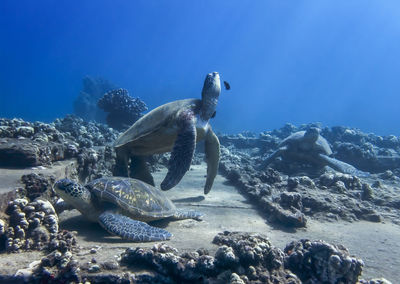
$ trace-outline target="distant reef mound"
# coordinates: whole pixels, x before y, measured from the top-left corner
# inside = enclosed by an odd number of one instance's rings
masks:
[[[86,121],[96,120],[94,121],[105,123],[106,119],[106,113],[102,109],[98,108],[97,104],[99,100],[103,95],[109,91],[118,88],[109,81],[103,78],[99,77],[95,77],[85,76],[82,81],[83,86],[82,90],[79,95],[75,100],[73,104],[74,113]]]

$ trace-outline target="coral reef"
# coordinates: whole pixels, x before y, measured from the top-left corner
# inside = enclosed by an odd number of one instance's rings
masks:
[[[39,122],[30,123],[19,119],[0,119],[0,138],[0,157],[0,166],[5,167],[26,167],[46,165],[50,165],[56,161],[71,158],[77,158],[78,162],[78,169],[79,176],[84,182],[105,175],[111,175],[112,169],[114,162],[114,153],[111,147],[105,145],[111,145],[118,136],[119,132],[102,124],[91,122],[86,122],[82,119],[72,115],[68,115],[62,119],[57,119],[52,123],[48,124]]]
[[[56,119],[54,122],[54,127],[60,132],[68,139],[76,143],[69,147],[71,152],[77,153],[79,147],[83,147],[104,146],[113,143],[118,136],[119,136],[119,132],[110,128],[103,124],[92,122],[86,122],[82,119],[73,115],[68,115],[62,119]]]
[[[221,266],[230,270],[238,274],[242,280],[248,283],[301,283],[295,274],[290,271],[284,269],[284,261],[285,255],[280,249],[273,247],[266,237],[256,234],[232,232],[219,233],[212,242],[220,246],[215,255],[217,266]]]
[[[102,78],[94,78],[87,76],[82,79],[83,88],[79,95],[76,99],[73,104],[75,114],[80,117],[87,121],[95,120],[95,121],[104,123],[106,115],[102,110],[97,107],[97,103],[100,98],[107,92],[117,87],[111,83],[107,80]]]
[[[48,165],[55,161],[62,160],[68,158],[77,157],[80,147],[84,147],[103,146],[113,142],[120,133],[102,124],[84,122],[82,119],[72,116],[68,116],[63,119],[56,119],[54,123],[49,124],[38,122],[31,123],[18,119],[0,119],[0,151],[0,166],[5,167],[27,167],[44,165]],[[24,131],[18,130],[22,128]]]
[[[221,148],[222,156],[220,163],[220,172],[227,177],[229,181],[240,189],[253,200],[264,213],[265,211],[265,216],[271,223],[278,223],[284,226],[295,227],[304,227],[307,222],[305,214],[301,212],[302,206],[291,206],[294,204],[286,204],[276,199],[285,189],[285,184],[278,172],[270,168],[263,172],[257,171],[251,166],[251,159],[249,159],[247,154],[231,154],[231,152],[222,146]]]
[[[285,260],[285,267],[293,272],[305,283],[356,283],[360,276],[364,265],[363,261],[350,256],[346,248],[329,244],[323,241],[299,240],[301,241],[294,241],[287,245],[284,250],[286,255]]]
[[[213,258],[208,252],[200,249],[194,252],[179,254],[176,249],[163,243],[156,244],[151,248],[134,248],[128,249],[122,254],[121,263],[128,266],[140,264],[156,273],[148,275],[148,281],[167,283],[289,283],[356,283],[361,275],[363,266],[363,261],[350,256],[346,248],[321,241],[312,241],[306,240],[294,241],[287,245],[283,251],[271,245],[266,237],[256,234],[236,232],[223,232],[214,237],[213,243],[219,246]],[[369,283],[362,279],[363,283]]]
[[[51,125],[39,122],[30,123],[19,119],[0,119],[0,166],[5,167],[26,167],[43,165],[47,165],[54,161],[61,160],[68,157],[64,143],[64,136],[55,129],[54,125]]]
[[[389,192],[378,191],[367,182],[361,180],[357,177],[339,173],[326,173],[313,180],[306,176],[298,176],[292,177],[282,176],[270,167],[265,172],[253,170],[254,160],[247,159],[248,166],[243,166],[247,154],[236,153],[232,154],[224,149],[224,154],[220,164],[221,172],[229,181],[240,189],[256,203],[261,210],[265,212],[265,216],[270,222],[289,227],[301,227],[306,226],[307,220],[306,216],[332,221],[339,219],[351,221],[362,219],[379,223],[382,219],[381,212],[386,210],[385,206],[397,207],[396,202],[388,202],[382,203],[383,196],[388,196]],[[399,194],[393,194],[390,199],[400,200]],[[391,220],[397,219],[392,216]]]
[[[127,89],[116,89],[106,93],[98,102],[98,106],[103,110],[108,113],[106,118],[107,124],[111,127],[120,131],[126,129],[132,125],[135,121],[139,119],[142,115],[141,113],[147,110],[147,106],[143,101],[138,98],[134,98],[129,95]]]
[[[400,195],[395,189],[399,184],[399,178],[395,175],[398,166],[382,173],[378,182],[376,177],[362,178],[325,170],[320,172],[300,164],[286,163],[285,168],[293,167],[289,177],[276,171],[283,169],[279,165],[279,161],[273,164],[273,168],[268,168],[261,170],[256,170],[261,163],[265,155],[274,149],[281,139],[294,132],[313,126],[321,126],[315,124],[302,126],[298,128],[289,124],[282,128],[269,132],[262,133],[258,138],[253,134],[248,133],[236,135],[220,135],[221,149],[220,173],[258,205],[270,222],[292,227],[298,227],[305,226],[308,217],[332,221],[340,219],[351,221],[363,219],[374,222],[380,222],[384,218],[389,218],[396,224],[400,215],[398,209],[400,202]],[[393,138],[384,138],[371,134],[367,135],[359,132],[353,132],[359,134],[351,136],[354,143],[375,143],[376,147],[391,147],[389,152],[398,151],[398,140]],[[336,139],[333,130],[329,132],[324,128],[326,137],[332,141],[343,138],[340,134]],[[382,154],[385,148],[379,148]]]
[[[0,282],[38,282],[55,283],[76,281],[131,283],[177,283],[353,283],[390,283],[385,279],[359,280],[362,268],[362,261],[350,255],[344,247],[320,241],[300,240],[289,243],[283,251],[271,245],[265,236],[255,234],[224,232],[215,236],[216,253],[212,256],[205,249],[180,254],[175,248],[165,244],[155,244],[153,248],[133,247],[123,252],[120,263],[117,258],[105,260],[99,257],[103,251],[90,248],[91,262],[80,263],[77,251],[77,240],[74,233],[58,229],[58,218],[56,212],[63,211],[52,189],[54,177],[28,173],[21,178],[24,187],[1,195],[0,236],[0,251],[14,254],[27,250],[41,255],[27,267],[20,269],[14,276],[0,275]],[[256,205],[267,220],[278,227],[285,226],[294,228],[307,226],[307,221],[366,220],[373,222],[390,221],[399,223],[400,217],[400,168],[399,164],[400,142],[396,136],[382,137],[343,127],[322,128],[322,135],[328,139],[337,158],[352,164],[364,170],[377,173],[368,178],[362,178],[325,169],[317,172],[301,164],[291,165],[289,172],[281,170],[278,160],[271,168],[258,170],[257,166],[285,137],[310,125],[295,126],[288,124],[282,128],[257,135],[249,132],[236,135],[219,135],[221,143],[221,155],[220,172]],[[15,162],[14,166],[22,167],[52,164],[56,160],[74,158],[77,162],[77,176],[83,184],[98,177],[111,175],[115,157],[111,143],[118,137],[119,132],[103,124],[88,122],[75,116],[67,116],[52,123],[26,122],[20,119],[0,119],[0,161]],[[149,161],[154,171],[158,165],[168,165],[168,155],[156,155]],[[205,159],[201,144],[191,164],[199,164]]]
[[[200,249],[194,252],[179,254],[176,249],[163,243],[156,244],[151,248],[142,248],[128,249],[122,254],[121,263],[125,265],[131,265],[140,263],[158,273],[152,277],[151,281],[160,281],[168,283],[206,283],[210,282],[223,283],[228,283],[231,279],[239,283],[301,283],[299,279],[294,274],[289,271],[284,269],[284,253],[280,250],[272,246],[266,238],[255,234],[224,232],[216,236],[213,242],[220,246],[215,254],[215,257],[209,255],[208,252]]]
[[[95,149],[91,148],[82,148],[79,152],[77,157],[78,165],[77,171],[79,180],[84,183],[104,176],[112,176],[112,169],[115,162],[115,154],[110,146]]]

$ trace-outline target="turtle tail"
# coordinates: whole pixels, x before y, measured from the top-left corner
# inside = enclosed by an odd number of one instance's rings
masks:
[[[204,214],[203,213],[192,210],[184,211],[186,210],[177,209],[176,213],[174,214],[173,218],[178,220],[187,219],[193,219],[199,221],[201,221],[204,216]]]

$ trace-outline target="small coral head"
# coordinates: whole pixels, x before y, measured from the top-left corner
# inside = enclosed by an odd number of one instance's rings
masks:
[[[212,117],[215,112],[221,90],[220,77],[218,72],[214,72],[207,74],[206,78],[204,82],[202,93],[202,106],[200,115],[202,120],[207,121]]]

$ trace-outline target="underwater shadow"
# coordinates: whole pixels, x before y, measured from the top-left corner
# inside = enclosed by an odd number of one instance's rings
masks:
[[[200,202],[204,200],[205,200],[205,196],[203,195],[199,195],[201,196],[191,197],[176,199],[171,200],[175,203],[187,203],[196,202]]]
[[[282,224],[279,224],[275,222],[272,222],[266,221],[267,224],[272,227],[273,230],[277,230],[282,231],[286,233],[290,233],[293,234],[297,233],[298,229],[302,229],[300,228],[286,226]],[[302,227],[305,228],[307,227]]]

